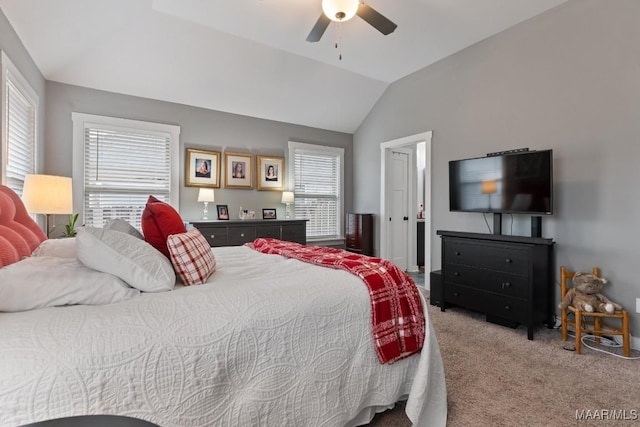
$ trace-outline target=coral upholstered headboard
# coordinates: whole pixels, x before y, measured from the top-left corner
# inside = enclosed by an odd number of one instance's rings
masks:
[[[29,256],[40,243],[48,238],[37,224],[29,215],[20,198],[14,191],[4,185],[0,185],[0,268],[18,261],[24,257]]]

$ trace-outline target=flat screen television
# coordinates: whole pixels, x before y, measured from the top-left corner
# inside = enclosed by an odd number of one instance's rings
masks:
[[[553,157],[552,150],[522,151],[501,155],[459,160],[449,162],[449,191],[450,211],[496,213],[530,214],[539,215],[553,213]]]

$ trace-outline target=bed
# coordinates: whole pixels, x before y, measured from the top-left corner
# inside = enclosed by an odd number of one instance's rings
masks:
[[[0,426],[16,426],[44,420],[77,415],[108,414],[144,419],[161,426],[338,426],[367,424],[376,413],[406,399],[405,412],[415,425],[446,425],[446,392],[443,367],[436,338],[428,318],[425,301],[421,296],[426,325],[425,341],[420,352],[389,364],[380,363],[372,338],[370,294],[361,279],[345,271],[315,265],[273,254],[263,254],[247,246],[212,248],[216,270],[203,286],[175,286],[171,291],[145,292],[108,304],[60,306],[0,314]],[[0,209],[0,247],[7,219]]]

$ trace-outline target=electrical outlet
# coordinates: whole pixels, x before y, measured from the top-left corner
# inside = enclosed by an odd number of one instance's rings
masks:
[[[636,298],[636,312],[639,313],[640,313],[640,298]]]

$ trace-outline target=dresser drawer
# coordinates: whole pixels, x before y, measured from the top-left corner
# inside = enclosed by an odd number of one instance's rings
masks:
[[[228,244],[232,246],[239,246],[252,241],[255,240],[256,232],[256,228],[249,226],[243,226],[239,227],[228,227]]]
[[[494,270],[527,276],[529,273],[529,256],[528,249],[523,245],[504,245],[497,243],[478,241],[466,241],[455,239],[448,239],[443,241],[444,259],[451,263],[484,268]]]
[[[281,235],[280,234],[280,226],[276,225],[271,225],[267,226],[256,226],[255,233],[255,238],[271,238],[280,239]]]
[[[355,236],[346,236],[345,243],[347,248],[359,248],[360,244],[360,243],[359,239]]]
[[[228,244],[227,227],[207,227],[199,226],[198,228],[201,233],[209,243],[211,247],[216,247],[225,246]]]
[[[444,280],[452,283],[459,284],[484,291],[491,292],[511,297],[522,298],[527,298],[529,279],[524,276],[516,275],[464,265],[447,263],[444,272]]]
[[[302,224],[298,225],[282,225],[282,235],[281,239],[285,241],[298,242],[296,243],[306,244],[306,224]]]
[[[483,312],[487,312],[497,317],[523,323],[527,322],[527,301],[505,297],[498,295],[490,294],[474,289],[445,282],[444,289],[445,301],[475,310]]]

